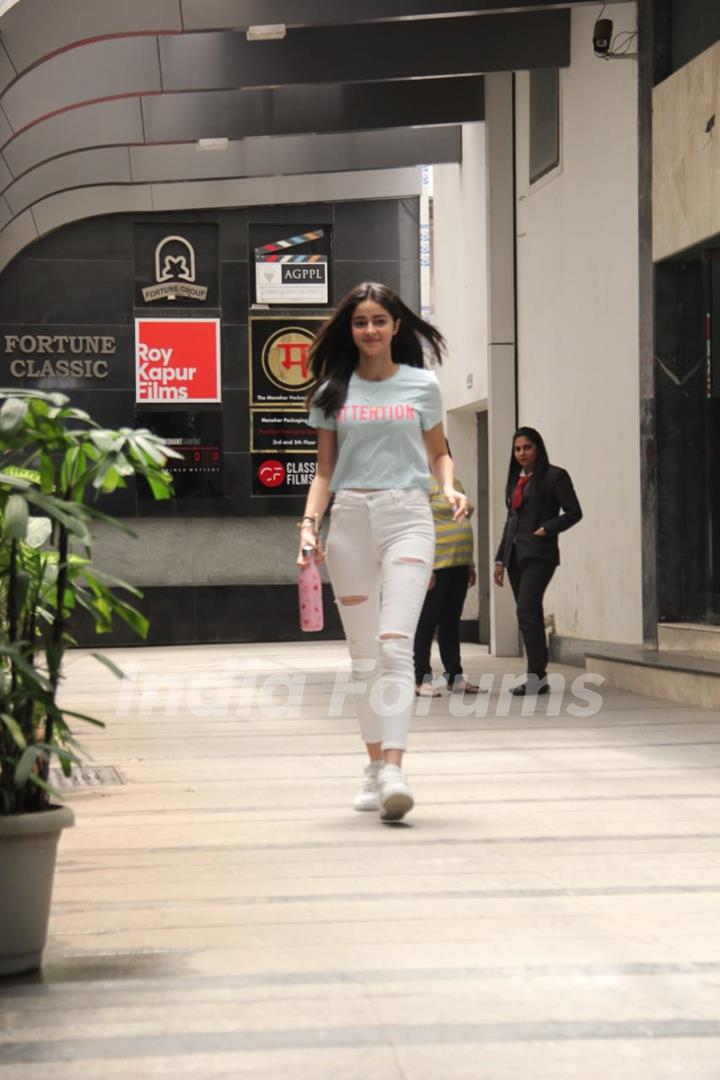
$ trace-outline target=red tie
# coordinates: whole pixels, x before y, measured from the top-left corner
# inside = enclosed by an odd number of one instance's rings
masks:
[[[523,499],[523,491],[530,479],[530,476],[526,475],[519,476],[511,498],[511,507],[514,511],[520,509]]]

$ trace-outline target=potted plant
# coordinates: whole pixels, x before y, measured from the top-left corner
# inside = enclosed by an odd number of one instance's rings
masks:
[[[116,617],[128,623],[141,637],[146,637],[148,621],[121,593],[141,596],[138,590],[101,572],[92,562],[93,524],[100,521],[125,529],[96,506],[98,497],[125,485],[127,476],[142,477],[158,500],[171,497],[171,477],[164,467],[168,456],[179,456],[148,430],[103,429],[61,394],[0,389],[0,865],[3,869],[0,896],[0,975],[39,968],[46,937],[56,849],[61,830],[73,824],[71,809],[58,805],[48,769],[55,759],[66,776],[84,755],[70,725],[76,721],[104,726],[94,718],[63,709],[58,701],[65,650],[74,643],[70,621],[81,609],[89,613],[99,634],[110,630]],[[93,655],[122,678],[122,674],[108,658]]]

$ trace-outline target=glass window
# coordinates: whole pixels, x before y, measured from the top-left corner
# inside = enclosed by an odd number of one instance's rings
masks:
[[[529,177],[531,185],[558,165],[560,145],[559,132],[559,69],[536,69],[530,72],[530,98],[529,121],[530,140],[529,155]]]

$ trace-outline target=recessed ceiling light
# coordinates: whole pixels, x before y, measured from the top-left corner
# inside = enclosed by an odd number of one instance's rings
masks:
[[[229,137],[219,137],[217,138],[202,138],[196,141],[196,149],[205,151],[218,150],[226,150],[229,145]]]
[[[249,26],[246,31],[246,37],[248,41],[273,40],[279,40],[285,38],[286,34],[286,24],[264,24]]]

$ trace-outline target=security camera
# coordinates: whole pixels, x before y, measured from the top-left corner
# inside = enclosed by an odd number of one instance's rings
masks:
[[[609,19],[598,19],[595,24],[593,32],[593,46],[595,55],[599,57],[607,57],[610,51],[613,34],[613,21]]]

